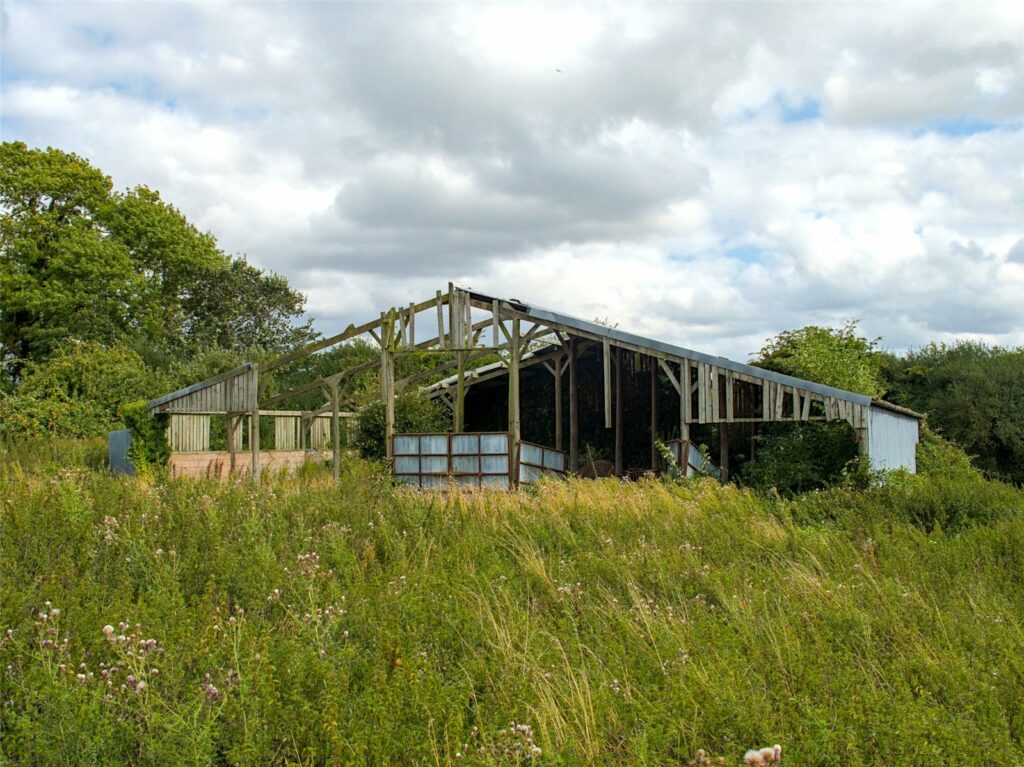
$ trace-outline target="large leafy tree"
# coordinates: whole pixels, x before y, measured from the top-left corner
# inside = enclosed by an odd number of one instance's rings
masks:
[[[901,357],[890,357],[885,371],[891,386],[889,397],[895,402],[927,414],[930,426],[943,436],[959,444],[972,456],[979,467],[1010,481],[1024,484],[1024,349],[1006,349],[973,342],[961,342],[953,345],[932,344]]]
[[[881,371],[885,357],[876,349],[877,341],[857,335],[857,321],[851,321],[839,328],[809,326],[796,330],[784,331],[766,342],[753,364],[775,371],[873,397],[880,397],[886,388]]]
[[[108,345],[125,344],[144,351],[147,362],[163,364],[213,346],[231,350],[275,352],[303,343],[314,336],[309,323],[299,324],[305,298],[280,277],[223,254],[211,234],[200,232],[154,191],[142,186],[116,193],[110,179],[79,156],[54,149],[33,149],[18,141],[0,144],[0,291],[4,297],[0,315],[0,342],[5,363],[15,377],[26,362],[44,360],[69,341],[93,341]]]
[[[769,423],[761,428],[758,438],[760,446],[755,460],[740,469],[741,478],[749,484],[764,488],[772,487],[785,494],[794,494],[824,487],[840,479],[857,458],[857,447],[851,430],[845,422],[819,423]],[[811,326],[783,332],[767,341],[753,364],[782,373],[874,397],[881,396],[886,387],[881,372],[885,357],[876,350],[877,341],[858,336],[856,322],[851,321],[839,328]]]

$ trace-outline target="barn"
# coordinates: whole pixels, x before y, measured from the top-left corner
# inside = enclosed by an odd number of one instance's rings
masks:
[[[626,476],[664,469],[670,459],[685,472],[707,471],[728,480],[733,460],[754,455],[759,424],[783,422],[846,421],[852,437],[875,468],[914,470],[920,415],[886,402],[648,338],[513,299],[491,296],[450,285],[426,300],[388,309],[372,320],[268,362],[251,363],[149,401],[150,412],[170,416],[171,472],[195,475],[259,474],[266,469],[293,469],[313,455],[330,454],[337,477],[342,459],[341,424],[352,417],[346,384],[369,369],[379,370],[379,390],[385,413],[385,452],[397,479],[418,487],[442,487],[451,482],[473,487],[512,487],[549,474],[581,473]],[[380,350],[380,358],[323,376],[286,391],[267,393],[268,374],[356,337],[366,339]],[[395,397],[415,389],[451,409],[453,426],[451,433],[403,434],[395,430]],[[397,379],[394,362],[403,355],[444,352],[443,364]],[[227,450],[210,451],[210,419],[223,419]],[[286,409],[289,401],[315,391],[323,392],[322,405],[315,409]],[[260,445],[261,419],[273,420],[273,445]]]

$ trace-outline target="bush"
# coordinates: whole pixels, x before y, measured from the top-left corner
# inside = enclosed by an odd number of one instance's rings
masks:
[[[739,478],[742,483],[763,490],[774,489],[787,496],[827,487],[844,479],[852,472],[861,472],[857,445],[851,427],[844,421],[770,425],[758,438],[758,450],[755,459],[741,467]]]
[[[50,436],[58,436],[66,438],[78,438],[102,435],[117,427],[117,420],[100,404],[92,401],[43,398],[17,394],[0,397],[0,436],[6,441],[15,441],[27,438]]]
[[[78,343],[64,349],[54,357],[43,362],[27,364],[14,394],[0,398],[0,433],[6,440],[49,435],[70,438],[103,436],[109,431],[120,427],[122,404],[149,395],[163,387],[163,381],[149,371],[137,353],[122,347],[108,348],[96,343]]]
[[[132,438],[128,456],[134,466],[138,469],[145,467],[161,467],[166,465],[170,456],[170,448],[166,436],[168,416],[164,414],[154,415],[147,409],[144,401],[139,400],[125,405],[122,409],[122,416],[126,426],[131,432]]]
[[[427,399],[415,393],[410,393],[396,397],[395,412],[395,433],[423,433],[446,432],[451,429],[451,416],[441,403]],[[355,445],[363,457],[369,459],[379,459],[385,457],[385,410],[382,402],[373,402],[360,409],[355,438]]]

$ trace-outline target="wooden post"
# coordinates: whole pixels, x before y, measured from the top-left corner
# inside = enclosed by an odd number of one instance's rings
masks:
[[[857,439],[858,454],[862,456],[867,456],[870,460],[869,439],[869,430],[867,426],[861,428],[855,429],[856,441]]]
[[[237,450],[236,439],[237,435],[235,427],[236,418],[229,414],[226,415],[227,437],[227,445],[229,453],[229,474],[234,475],[236,467],[236,454]]]
[[[603,376],[604,394],[605,428],[608,429],[612,428],[612,404],[611,381],[611,366],[610,345],[608,339],[604,339],[602,343]]]
[[[569,469],[574,472],[578,470],[579,464],[579,424],[577,378],[577,348],[578,342],[577,338],[570,338],[569,343]]]
[[[689,430],[689,425],[692,395],[691,390],[691,368],[689,360],[685,360],[680,363],[680,439],[684,442],[688,442],[690,437]]]
[[[654,357],[648,357],[650,372],[650,444],[651,466],[652,471],[657,471],[658,467],[657,433],[658,415],[658,367],[657,362]]]
[[[440,350],[445,350],[447,346],[445,335],[445,329],[443,309],[443,299],[441,290],[436,290],[436,307],[438,327],[437,336]]]
[[[554,361],[554,416],[555,424],[554,435],[555,449],[559,451],[563,451],[563,423],[562,400],[562,378],[564,366],[562,357],[558,356]]]
[[[253,392],[252,407],[250,417],[250,426],[251,432],[250,436],[251,456],[251,474],[254,481],[258,482],[260,477],[260,445],[259,422],[259,398],[258,375],[258,365],[254,365],[253,370]]]
[[[721,478],[722,482],[727,482],[729,478],[729,425],[724,422],[720,422],[718,427],[720,440],[720,455],[719,464],[721,472]]]
[[[457,366],[457,376],[456,395],[454,413],[454,431],[461,434],[464,430],[465,391],[466,393],[465,378],[466,356],[466,351],[460,350],[456,352]]]
[[[623,462],[623,404],[624,400],[623,393],[623,377],[621,347],[615,346],[615,410],[614,459],[614,471],[616,476],[621,477],[624,471]]]
[[[395,416],[394,381],[394,355],[392,349],[394,330],[393,316],[387,315],[387,326],[385,326],[385,317],[382,312],[381,319],[381,386],[383,403],[385,407],[385,454],[389,462],[392,458]]]
[[[333,477],[336,482],[340,480],[340,464],[341,454],[340,435],[339,412],[339,395],[337,382],[334,382],[331,387],[331,423],[332,445],[332,461]]]
[[[520,410],[520,320],[516,315],[512,320],[512,328],[509,363],[509,386],[508,391],[509,403],[509,415],[508,419],[510,438],[510,487],[518,485],[519,473],[519,459],[521,436]]]

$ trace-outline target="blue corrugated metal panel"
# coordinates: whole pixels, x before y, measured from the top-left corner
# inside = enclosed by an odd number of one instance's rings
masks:
[[[873,405],[869,411],[868,438],[868,455],[873,469],[894,469],[903,468],[916,474],[916,447],[919,437],[919,423],[918,418]]]
[[[131,432],[127,429],[109,432],[108,437],[108,462],[112,472],[134,476],[136,472],[135,468],[128,458],[128,452],[131,442]]]

